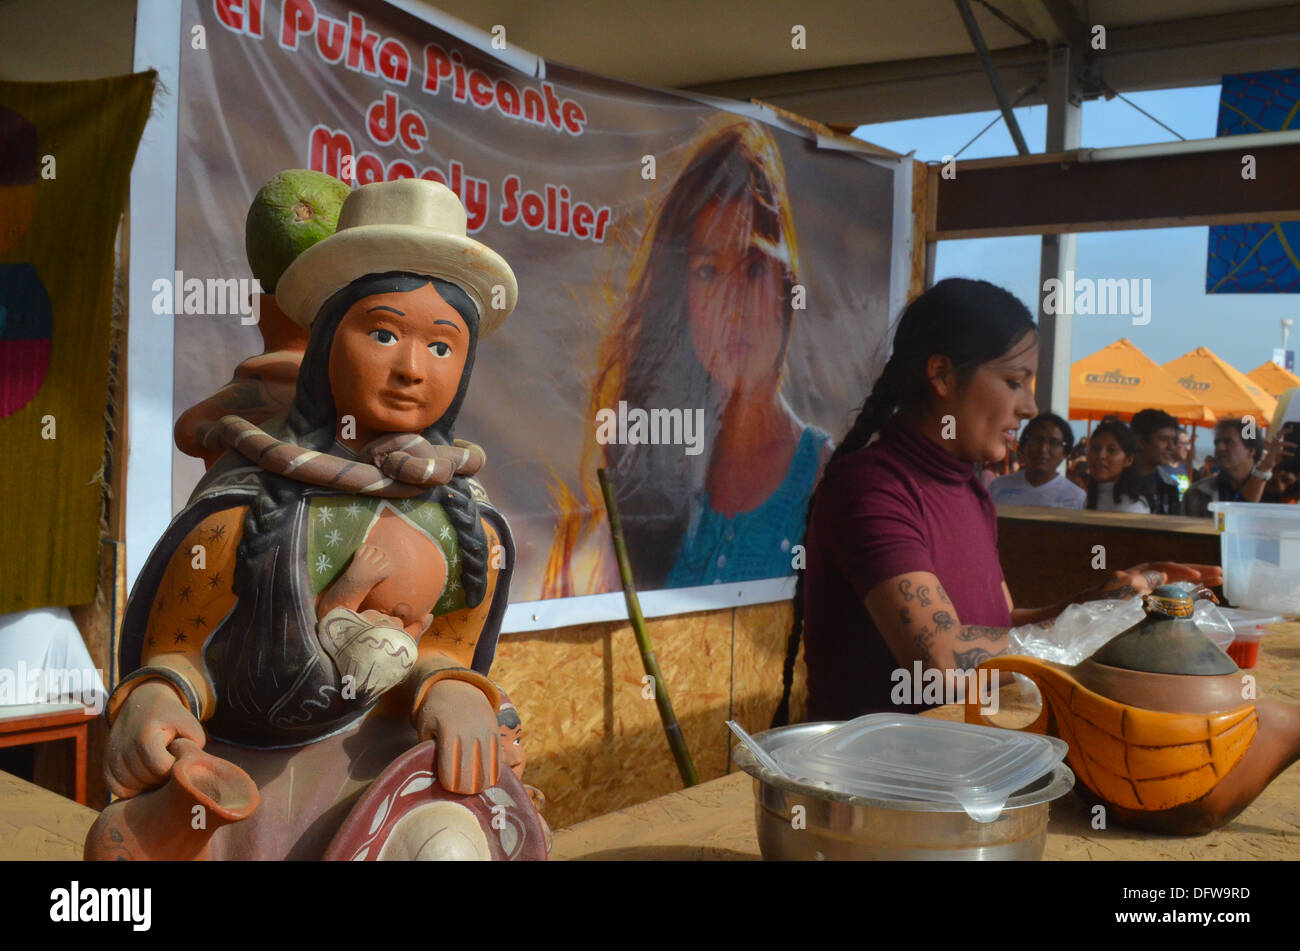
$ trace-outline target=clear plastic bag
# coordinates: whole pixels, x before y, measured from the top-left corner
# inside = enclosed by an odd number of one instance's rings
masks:
[[[1053,620],[1013,628],[1009,633],[1007,653],[1027,655],[1069,666],[1075,665],[1095,652],[1111,639],[1142,620],[1144,616],[1141,595],[1127,599],[1094,601],[1071,605]],[[1220,648],[1226,650],[1234,638],[1233,629],[1214,603],[1208,600],[1199,600],[1196,604],[1193,620]],[[1198,586],[1189,582],[1179,582],[1177,586],[1193,592]]]

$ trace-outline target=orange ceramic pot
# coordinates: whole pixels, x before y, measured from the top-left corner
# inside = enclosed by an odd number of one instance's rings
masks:
[[[168,749],[177,758],[169,781],[156,790],[114,803],[104,810],[87,835],[84,856],[86,860],[204,860],[210,838],[222,826],[245,819],[256,810],[260,797],[254,781],[238,766],[208,754],[190,740],[178,739]]]
[[[1026,656],[991,657],[981,667],[1020,673],[1033,680],[1043,696],[1042,712],[1026,729],[1059,737],[1069,744],[1068,762],[1080,781],[1075,789],[1092,802],[1102,804],[1119,824],[1165,833],[1200,834],[1230,822],[1279,774],[1300,756],[1300,706],[1269,700],[1257,700],[1240,670],[1191,620],[1191,599],[1178,589],[1167,591],[1163,586],[1149,601],[1166,600],[1169,614],[1148,603],[1148,617],[1072,668]],[[981,714],[978,701],[967,701],[966,722],[997,726]]]

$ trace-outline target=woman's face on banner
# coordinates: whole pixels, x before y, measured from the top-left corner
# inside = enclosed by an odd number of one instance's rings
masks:
[[[715,201],[705,206],[693,225],[688,252],[688,306],[692,339],[697,356],[715,382],[727,392],[771,386],[780,369],[778,365],[783,344],[784,294],[784,266],[769,254],[770,244],[754,232],[754,204],[746,199],[722,205]]]
[[[413,291],[378,294],[360,299],[347,310],[336,331],[329,357],[330,384],[339,416],[353,415],[361,442],[383,432],[421,432],[444,416],[458,391],[470,347],[470,332],[464,320],[430,283]]]

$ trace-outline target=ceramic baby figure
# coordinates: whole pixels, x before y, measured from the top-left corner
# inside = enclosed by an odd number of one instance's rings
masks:
[[[515,278],[503,258],[467,235],[465,210],[451,190],[426,180],[404,180],[363,186],[346,198],[336,233],[304,251],[278,281],[277,304],[309,334],[290,412],[264,429],[236,416],[221,420],[220,435],[228,450],[206,475],[151,555],[134,589],[125,619],[120,660],[126,675],[109,702],[108,785],[120,797],[91,832],[86,851],[95,857],[157,857],[157,826],[171,824],[192,858],[541,858],[546,853],[539,818],[503,754],[498,718],[503,695],[487,676],[506,603],[514,552],[508,526],[471,477],[485,461],[477,447],[454,440],[453,427],[468,388],[478,342],[501,325],[517,301]],[[189,815],[223,802],[229,807],[194,835]]]

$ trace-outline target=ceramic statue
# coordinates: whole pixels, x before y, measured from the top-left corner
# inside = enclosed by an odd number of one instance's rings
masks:
[[[1075,788],[1089,800],[1104,805],[1115,822],[1138,829],[1175,834],[1201,834],[1230,822],[1277,776],[1300,757],[1300,706],[1267,699],[1254,699],[1253,682],[1192,620],[1196,596],[1213,596],[1203,589],[1195,595],[1166,584],[1142,599],[1146,617],[1073,667],[1022,656],[1005,655],[989,659],[980,667],[1022,673],[1034,681],[1044,698],[1040,714],[1026,729],[1059,737],[1069,744],[1068,761],[1080,781]],[[977,704],[966,704],[966,722],[997,726],[982,715]]]
[[[128,603],[118,657],[125,675],[110,699],[106,774],[119,801],[106,809],[87,840],[88,858],[545,858],[547,832],[523,784],[518,716],[489,675],[515,557],[510,530],[473,476],[485,463],[480,448],[454,438],[454,425],[468,388],[478,343],[501,325],[517,301],[516,280],[504,259],[466,234],[466,211],[451,190],[429,181],[405,180],[362,186],[345,199],[335,233],[302,251],[278,280],[274,304],[308,335],[286,415],[267,420],[198,414],[194,433],[223,450],[147,560]]]
[[[307,341],[307,332],[287,317],[280,309],[273,294],[263,293],[259,298],[257,327],[263,339],[264,351],[241,362],[232,375],[232,379],[213,395],[185,411],[178,419],[175,428],[175,443],[182,452],[202,459],[209,468],[225,453],[219,422],[229,414],[259,426],[288,412],[295,394],[297,377]]]

